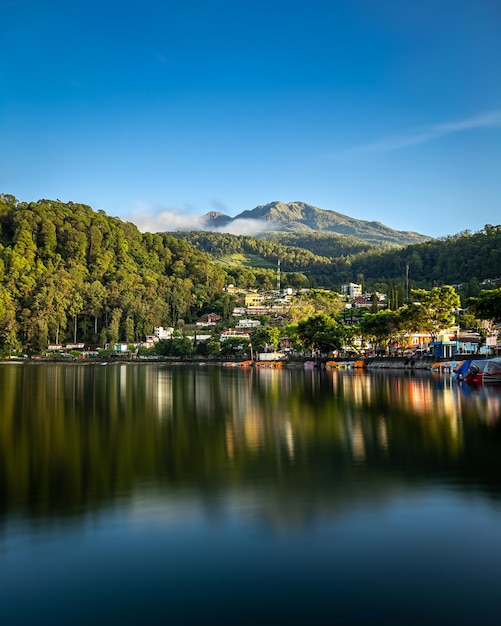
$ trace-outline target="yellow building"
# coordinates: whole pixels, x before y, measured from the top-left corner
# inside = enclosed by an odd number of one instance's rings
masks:
[[[253,307],[260,306],[263,301],[263,296],[257,293],[246,293],[245,296],[245,307]]]

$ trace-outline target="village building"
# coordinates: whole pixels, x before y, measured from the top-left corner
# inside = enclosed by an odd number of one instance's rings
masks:
[[[246,318],[238,321],[237,328],[241,329],[242,328],[256,328],[260,326],[262,324],[259,320]]]
[[[203,327],[214,326],[221,321],[222,317],[214,313],[210,313],[202,316],[196,321],[196,327]]]
[[[172,338],[172,336],[174,332],[174,328],[172,327],[165,328],[161,326],[157,326],[159,327],[154,327],[153,334],[157,339],[158,340],[164,340]]]
[[[341,286],[341,294],[346,295],[351,298],[356,298],[362,296],[362,284],[348,283],[350,284],[345,284]]]
[[[254,293],[246,293],[245,296],[245,306],[246,308],[253,307],[259,307],[262,303],[265,297],[261,294],[256,292],[256,293],[252,292]]]
[[[250,341],[250,333],[243,330],[234,328],[230,328],[222,332],[220,336],[220,341],[222,342],[229,339],[241,339],[245,341]]]
[[[256,316],[265,315],[269,316],[272,315],[278,315],[287,313],[290,307],[290,306],[277,305],[273,305],[269,306],[261,305],[263,306],[251,306],[247,307],[247,314]]]
[[[230,294],[234,294],[234,295],[242,292],[243,290],[244,289],[240,288],[234,286],[236,285],[230,284],[225,287],[225,291]]]

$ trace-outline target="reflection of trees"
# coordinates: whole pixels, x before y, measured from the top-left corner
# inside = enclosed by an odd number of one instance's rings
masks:
[[[144,365],[51,365],[1,366],[0,371],[1,414],[0,421],[0,501],[4,513],[18,511],[42,516],[82,511],[150,487],[166,492],[196,491],[213,497],[231,490],[267,498],[274,517],[301,517],[309,507],[334,509],[362,496],[381,498],[405,483],[449,475],[464,484],[479,484],[497,494],[499,485],[500,396],[499,390],[464,390],[445,379],[420,376],[289,370],[245,370],[211,367],[175,367]]]

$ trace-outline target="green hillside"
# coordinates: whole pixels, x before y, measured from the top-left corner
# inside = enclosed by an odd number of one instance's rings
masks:
[[[259,238],[212,232],[171,233],[170,235],[184,239],[202,251],[208,252],[216,260],[232,254],[253,254],[271,264],[276,264],[280,260],[283,272],[299,272],[305,275],[311,284],[335,289],[345,282],[362,282],[369,289],[376,285],[385,290],[391,284],[407,282],[407,272],[411,285],[426,288],[439,284],[451,284],[476,283],[501,276],[501,227],[488,226],[474,234],[467,232],[445,238],[402,247],[375,246],[352,237],[321,233],[269,233]]]
[[[0,349],[29,343],[34,349],[43,349],[47,344],[74,340],[104,343],[120,340],[131,341],[151,332],[155,325],[172,326],[181,318],[189,319],[221,292],[226,281],[226,272],[207,255],[179,239],[160,234],[142,234],[134,225],[92,210],[86,205],[46,200],[28,203],[18,202],[13,196],[1,195],[0,200]]]

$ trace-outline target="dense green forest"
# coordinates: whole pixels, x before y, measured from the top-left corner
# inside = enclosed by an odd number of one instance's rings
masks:
[[[322,233],[314,234],[269,233],[260,238],[213,232],[170,233],[174,236],[180,237],[200,249],[211,254],[215,259],[237,252],[257,255],[269,262],[280,260],[283,271],[301,272],[309,277],[311,284],[337,289],[343,284],[351,281],[361,283],[369,290],[378,289],[385,291],[407,282],[407,265],[409,282],[405,287],[430,288],[436,285],[451,284],[462,284],[465,296],[475,296],[479,291],[479,281],[501,277],[501,226],[486,225],[484,229],[476,233],[464,232],[457,235],[403,247],[377,247],[357,238]]]
[[[354,236],[331,233],[315,232],[317,233],[275,233],[271,232],[263,235],[267,240],[284,245],[307,250],[318,256],[325,257],[331,259],[342,256],[355,255],[360,253],[378,249],[394,248],[398,244],[392,244],[376,245],[365,240]]]
[[[29,203],[18,202],[14,197],[3,195],[0,199],[0,344],[7,349],[26,343],[36,350],[45,348],[49,342],[76,341],[103,342],[141,338],[156,325],[173,325],[181,318],[189,318],[223,291],[227,273],[206,255],[181,240],[160,234],[142,234],[134,225],[109,216],[84,205],[47,200]]]
[[[483,230],[474,233],[464,232],[457,235],[413,245],[400,249],[383,251],[373,250],[358,254],[350,262],[352,274],[363,274],[366,281],[397,280],[405,275],[407,263],[409,267],[409,275],[412,282],[427,288],[437,284],[463,284],[501,277],[501,226],[486,225]]]
[[[213,258],[220,259],[226,256],[238,253],[254,255],[274,264],[280,260],[282,270],[289,272],[302,272],[306,270],[311,273],[323,268],[328,271],[331,265],[331,259],[312,252],[305,248],[283,244],[278,240],[282,238],[282,233],[271,239],[258,237],[230,234],[211,231],[192,231],[188,232],[170,232],[169,235],[185,240],[200,250],[211,254]],[[345,245],[343,249],[348,250],[350,245]],[[287,234],[283,233],[283,239],[286,240]],[[362,249],[370,249],[370,244]]]

